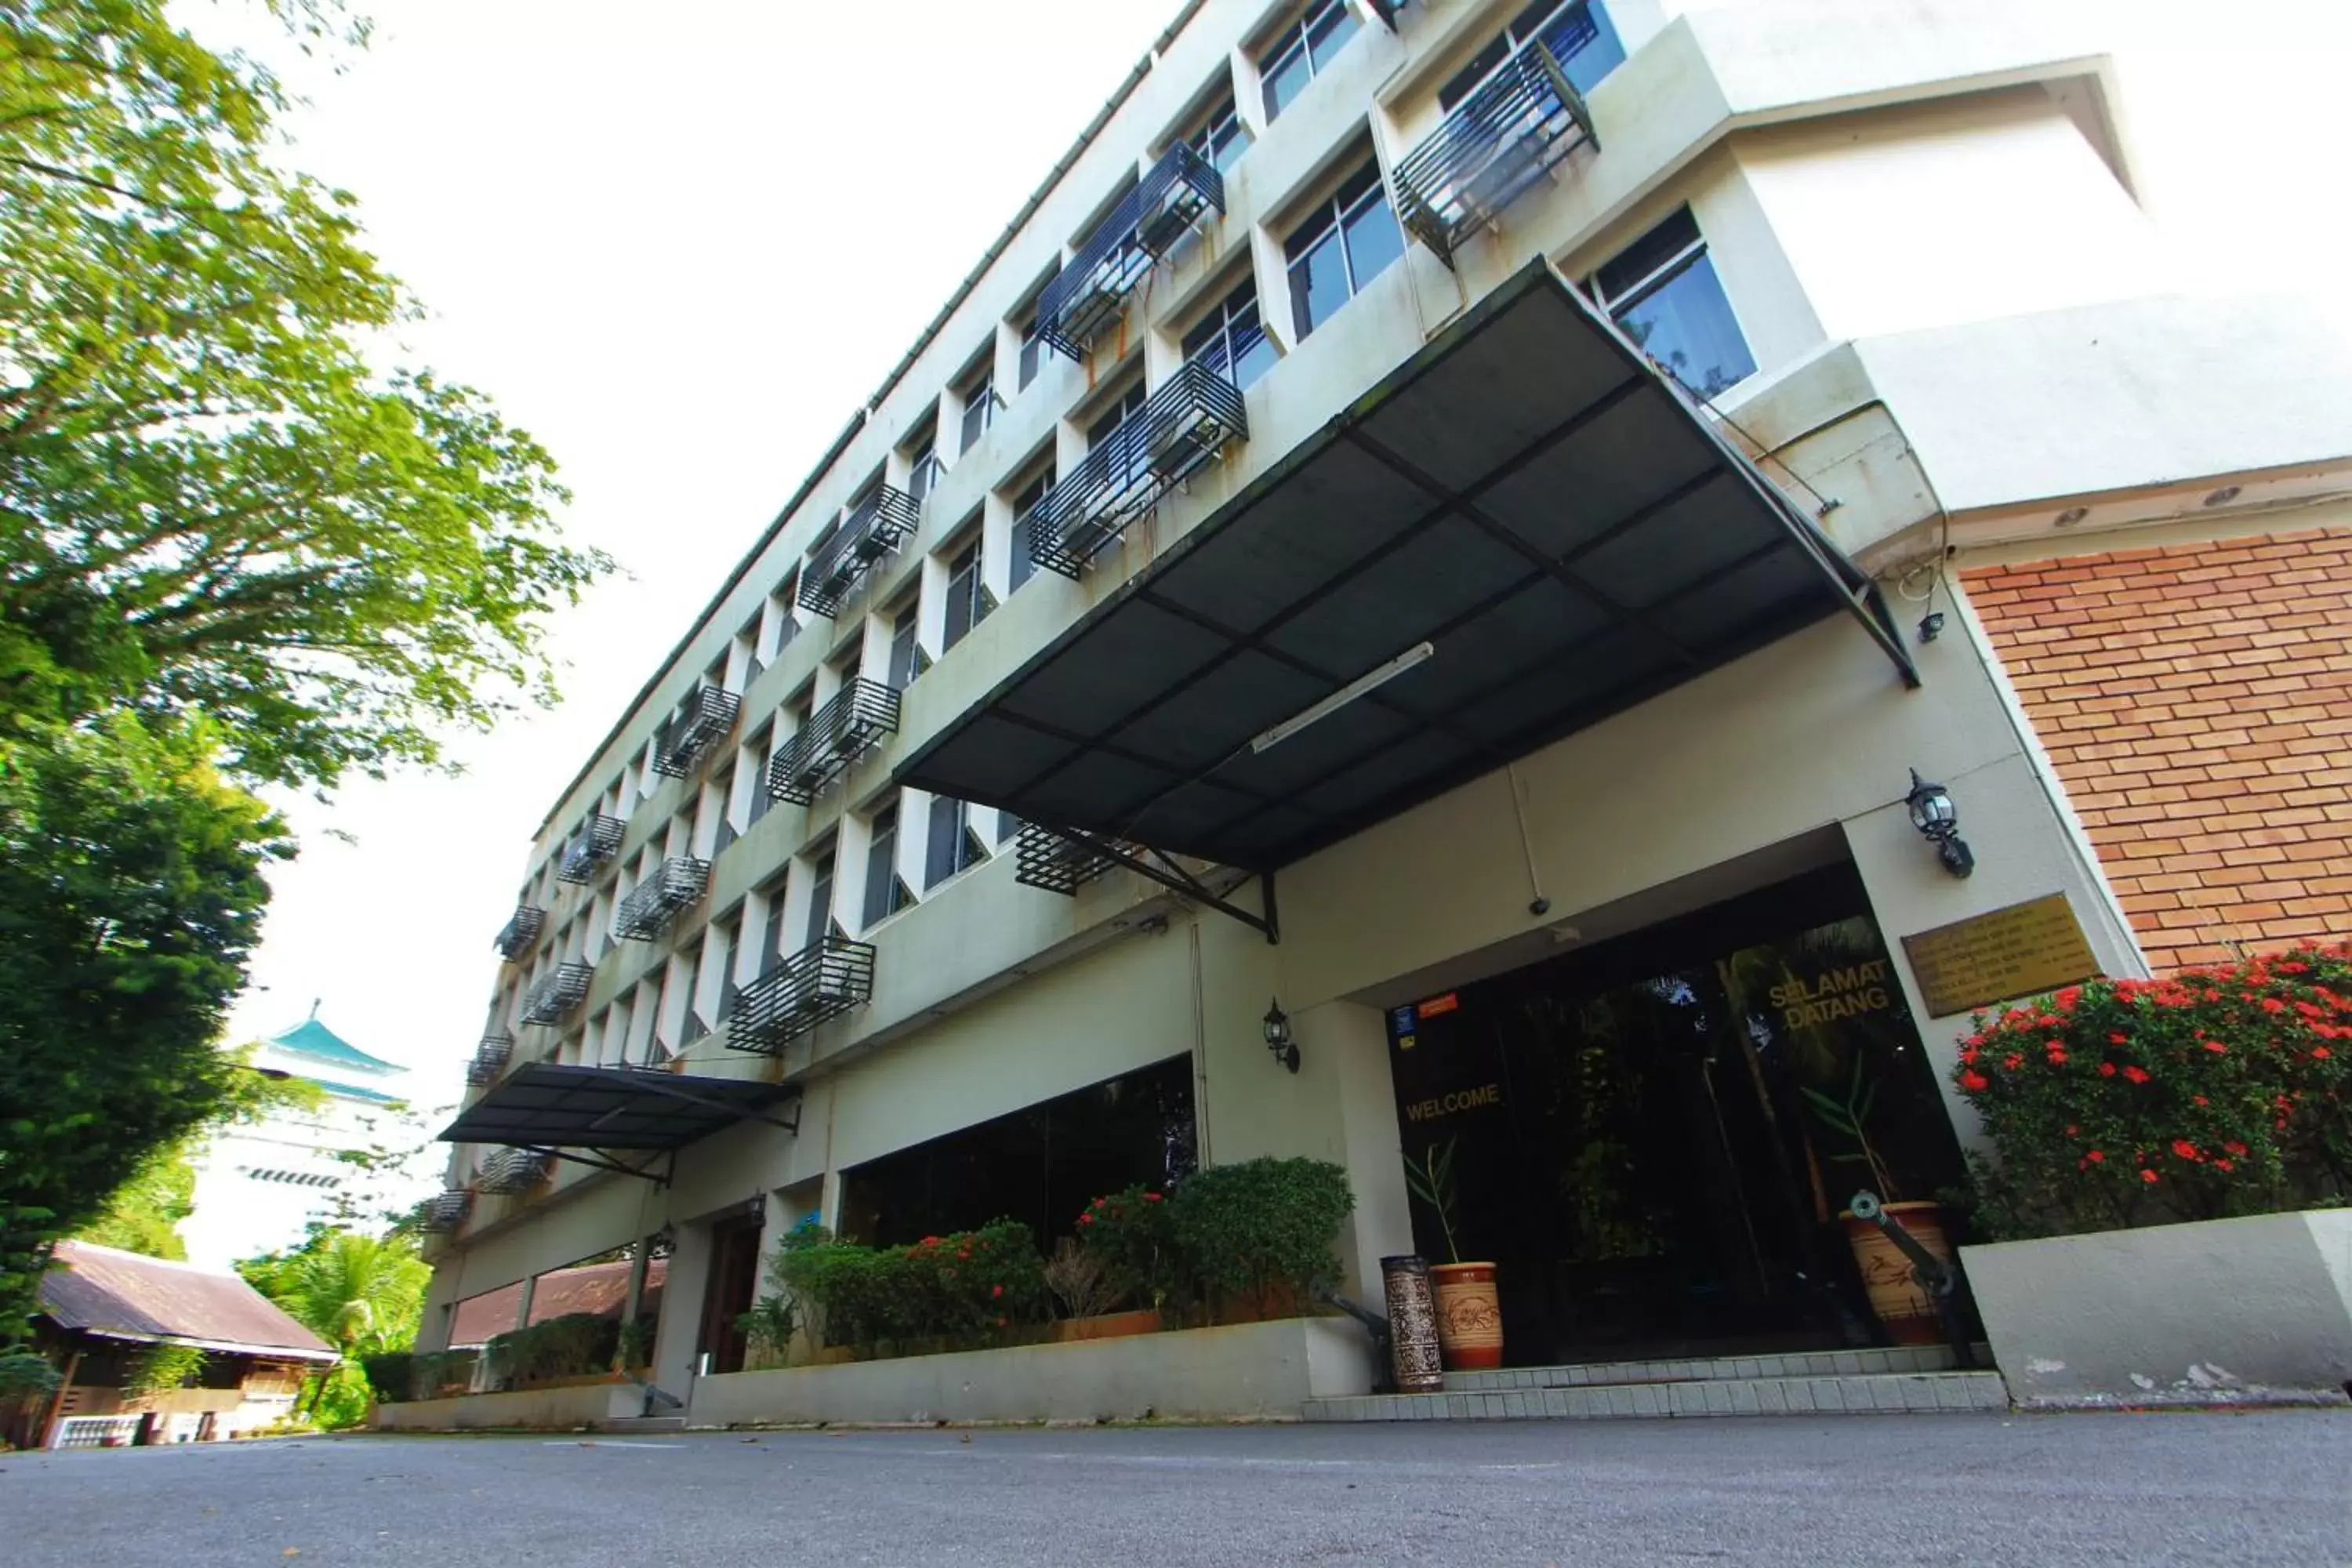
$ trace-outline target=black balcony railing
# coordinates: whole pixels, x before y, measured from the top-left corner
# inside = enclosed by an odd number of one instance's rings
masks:
[[[483,1037],[467,1070],[467,1081],[469,1087],[481,1088],[493,1083],[503,1072],[511,1055],[515,1042],[512,1035],[495,1031]]]
[[[495,939],[494,946],[501,957],[509,961],[518,960],[529,953],[544,930],[547,912],[544,908],[520,904],[512,916]]]
[[[569,883],[585,883],[593,879],[597,868],[610,860],[617,852],[624,837],[625,823],[619,818],[596,814],[590,816],[565,848],[558,865],[557,879]]]
[[[709,860],[675,857],[663,860],[649,877],[618,903],[611,931],[617,940],[651,941],[664,931],[677,914],[701,899],[709,887]]]
[[[668,777],[683,777],[688,774],[710,746],[732,730],[740,707],[738,695],[709,685],[698,686],[680,711],[663,726],[656,740],[651,763],[654,772]]]
[[[906,491],[882,485],[854,508],[840,528],[817,547],[803,573],[797,597],[800,607],[828,616],[835,615],[866,571],[898,547],[919,524],[919,505]]]
[[[1508,205],[1541,179],[1581,142],[1599,146],[1587,107],[1546,46],[1537,41],[1509,58],[1448,115],[1443,124],[1397,165],[1394,175],[1400,222],[1450,266],[1455,247],[1468,232],[1492,224]]]
[[[1247,438],[1246,415],[1242,396],[1230,379],[1195,361],[1185,364],[1140,409],[1071,468],[1038,505],[1031,523],[1031,552],[1035,563],[1071,578],[1160,501],[1177,485],[1232,441]]]
[[[560,1026],[585,999],[593,977],[593,966],[586,963],[563,963],[536,984],[523,997],[519,1016],[520,1023],[540,1026]]]
[[[780,1054],[787,1043],[826,1021],[866,1002],[871,997],[875,966],[875,948],[842,936],[830,935],[782,960],[761,976],[741,988],[727,1017],[728,1045],[734,1049],[772,1055]]]
[[[898,728],[900,715],[900,694],[886,683],[860,677],[846,685],[819,710],[771,762],[765,786],[773,799],[808,805],[818,791]]]
[[[536,1151],[508,1147],[492,1152],[483,1162],[476,1185],[485,1194],[508,1195],[526,1194],[536,1188],[547,1176],[552,1165],[552,1157]]]
[[[1087,345],[1122,317],[1128,298],[1158,262],[1208,210],[1224,211],[1224,195],[1220,173],[1188,143],[1172,147],[1093,233],[1068,264],[1043,289],[1036,304],[1040,335],[1049,345],[1072,359],[1081,359]]]
[[[1036,823],[1024,823],[1017,836],[1015,847],[1015,881],[1022,885],[1066,895],[1074,895],[1077,889],[1113,869],[1117,862],[1080,843]]]
[[[437,1234],[454,1232],[463,1225],[470,1211],[474,1194],[467,1189],[448,1189],[423,1202],[417,1212],[416,1222],[423,1231]]]

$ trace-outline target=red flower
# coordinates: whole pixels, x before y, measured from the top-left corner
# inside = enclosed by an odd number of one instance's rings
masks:
[[[2081,994],[2080,986],[2069,986],[2059,989],[2053,995],[2053,1002],[2062,1012],[2073,1008],[2079,1000]]]
[[[2079,1136],[2079,1127],[2075,1124],[2068,1124],[2065,1130],[2065,1135],[2071,1138]]]
[[[1157,1203],[1161,1201],[1161,1194],[1152,1192],[1148,1192],[1143,1194],[1144,1201],[1151,1203]]]
[[[2103,1163],[2105,1157],[2103,1152],[2095,1149],[2087,1152],[2084,1158],[2086,1163]]]
[[[2240,1142],[2224,1142],[2223,1148],[2231,1155],[2241,1157],[2244,1156],[2248,1152],[2247,1146]]]
[[[2114,1078],[2118,1070],[2113,1063],[2102,1063],[2098,1070],[2101,1076],[2106,1078]]]
[[[2214,1168],[2227,1173],[2233,1171],[2233,1164],[2229,1159],[2217,1157],[2210,1163]]]
[[[992,1286],[992,1298],[1000,1299],[1003,1296],[1003,1286],[1000,1283]]]
[[[1963,1066],[1974,1066],[1980,1054],[1977,1047],[1971,1046],[1959,1052],[1959,1060]]]
[[[1082,1226],[1091,1224],[1095,1216],[1090,1211],[1079,1216],[1076,1223]]]
[[[2144,1169],[2139,1173],[2144,1183],[2153,1184],[2160,1181],[2158,1173],[2152,1170]]]
[[[2121,1033],[2111,1033],[2108,1037],[2110,1043],[2117,1045],[2124,1045],[2128,1043],[2128,1037]]]
[[[2331,1053],[2326,1047],[2322,1046],[2314,1047],[2311,1053],[2314,1059],[2320,1060],[2331,1059]]]
[[[1979,1092],[1990,1088],[1990,1079],[1973,1070],[1962,1074],[1959,1082],[1964,1090],[1970,1092]]]
[[[2209,1040],[2202,1042],[2204,1049],[2213,1054],[2218,1055],[2227,1054],[2227,1047],[2220,1042]]]
[[[2193,1162],[2200,1160],[2201,1156],[2194,1144],[2187,1140],[2174,1140],[2171,1148],[2178,1158]]]
[[[2123,1070],[2124,1077],[2129,1081],[2135,1084],[2145,1084],[2150,1080],[2150,1075],[2144,1069],[2135,1065],[2126,1067]]]
[[[2049,1065],[2055,1067],[2064,1065],[2068,1058],[2067,1054],[2057,1043],[2053,1042],[2046,1054],[2046,1059]]]
[[[2003,1067],[2009,1070],[2015,1070],[2022,1066],[2023,1058],[2022,1054],[2013,1053],[2004,1058]]]

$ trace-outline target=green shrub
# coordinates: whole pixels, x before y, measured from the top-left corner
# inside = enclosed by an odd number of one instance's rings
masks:
[[[1002,1219],[971,1231],[925,1238],[908,1246],[878,1249],[849,1242],[824,1240],[780,1252],[770,1272],[781,1290],[816,1310],[826,1344],[852,1346],[862,1353],[932,1339],[967,1344],[994,1341],[1015,1325],[1043,1321],[1046,1300],[1043,1260],[1026,1225]]]
[[[57,1368],[45,1357],[30,1351],[0,1351],[0,1410],[24,1401],[54,1394],[61,1381]]]
[[[357,1358],[362,1373],[375,1399],[383,1403],[398,1403],[418,1398],[417,1384],[420,1357],[414,1352],[403,1351],[364,1354]]]
[[[1187,1177],[1168,1198],[1171,1235],[1185,1270],[1220,1298],[1263,1315],[1307,1310],[1317,1289],[1337,1281],[1341,1268],[1333,1243],[1353,1203],[1344,1170],[1337,1164],[1308,1158],[1266,1158],[1208,1167]]]
[[[1076,1220],[1076,1232],[1088,1254],[1099,1259],[1112,1300],[1139,1308],[1160,1306],[1184,1291],[1187,1274],[1175,1246],[1171,1205],[1161,1194],[1138,1184],[1119,1192],[1095,1198]]]
[[[617,1344],[619,1330],[616,1321],[590,1313],[573,1312],[492,1337],[484,1347],[495,1381],[504,1385],[540,1380],[587,1375],[607,1371]]]
[[[1953,1075],[1961,1093],[1980,1115],[1997,1158],[1972,1160],[1979,1228],[2001,1240],[2289,1210],[2352,1202],[2352,943],[2332,950],[2305,949],[2152,981],[2092,982],[1975,1021]]]
[[[136,1357],[121,1383],[122,1394],[131,1397],[150,1396],[194,1385],[202,1377],[207,1354],[197,1346],[158,1343]]]

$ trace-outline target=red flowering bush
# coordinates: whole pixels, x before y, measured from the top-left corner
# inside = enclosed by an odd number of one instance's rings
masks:
[[[2327,950],[2303,948],[2225,967],[2191,970],[2154,981],[2093,982],[1976,1019],[1955,1069],[1955,1083],[1982,1118],[1998,1159],[1973,1161],[1979,1228],[2001,1239],[2265,1213],[2352,1202],[2352,942]]]
[[[909,1342],[944,1339],[958,1343],[990,1343],[1015,1325],[1043,1321],[1045,1309],[1044,1262],[1028,1226],[1003,1218],[974,1230],[923,1238],[907,1246],[879,1249],[837,1240],[779,1253],[771,1273],[780,1284],[816,1308],[824,1340],[871,1353],[887,1343],[902,1351]]]
[[[1173,1242],[1170,1206],[1161,1193],[1138,1184],[1094,1199],[1076,1221],[1076,1234],[1087,1253],[1102,1262],[1105,1285],[1113,1300],[1138,1308],[1158,1306],[1182,1286]]]

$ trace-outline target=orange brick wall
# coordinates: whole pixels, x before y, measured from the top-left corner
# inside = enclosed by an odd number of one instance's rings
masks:
[[[1961,579],[2152,963],[2158,970],[2231,957],[2232,943],[2265,950],[2296,939],[2352,936],[2352,531],[2327,530],[1964,570]]]

